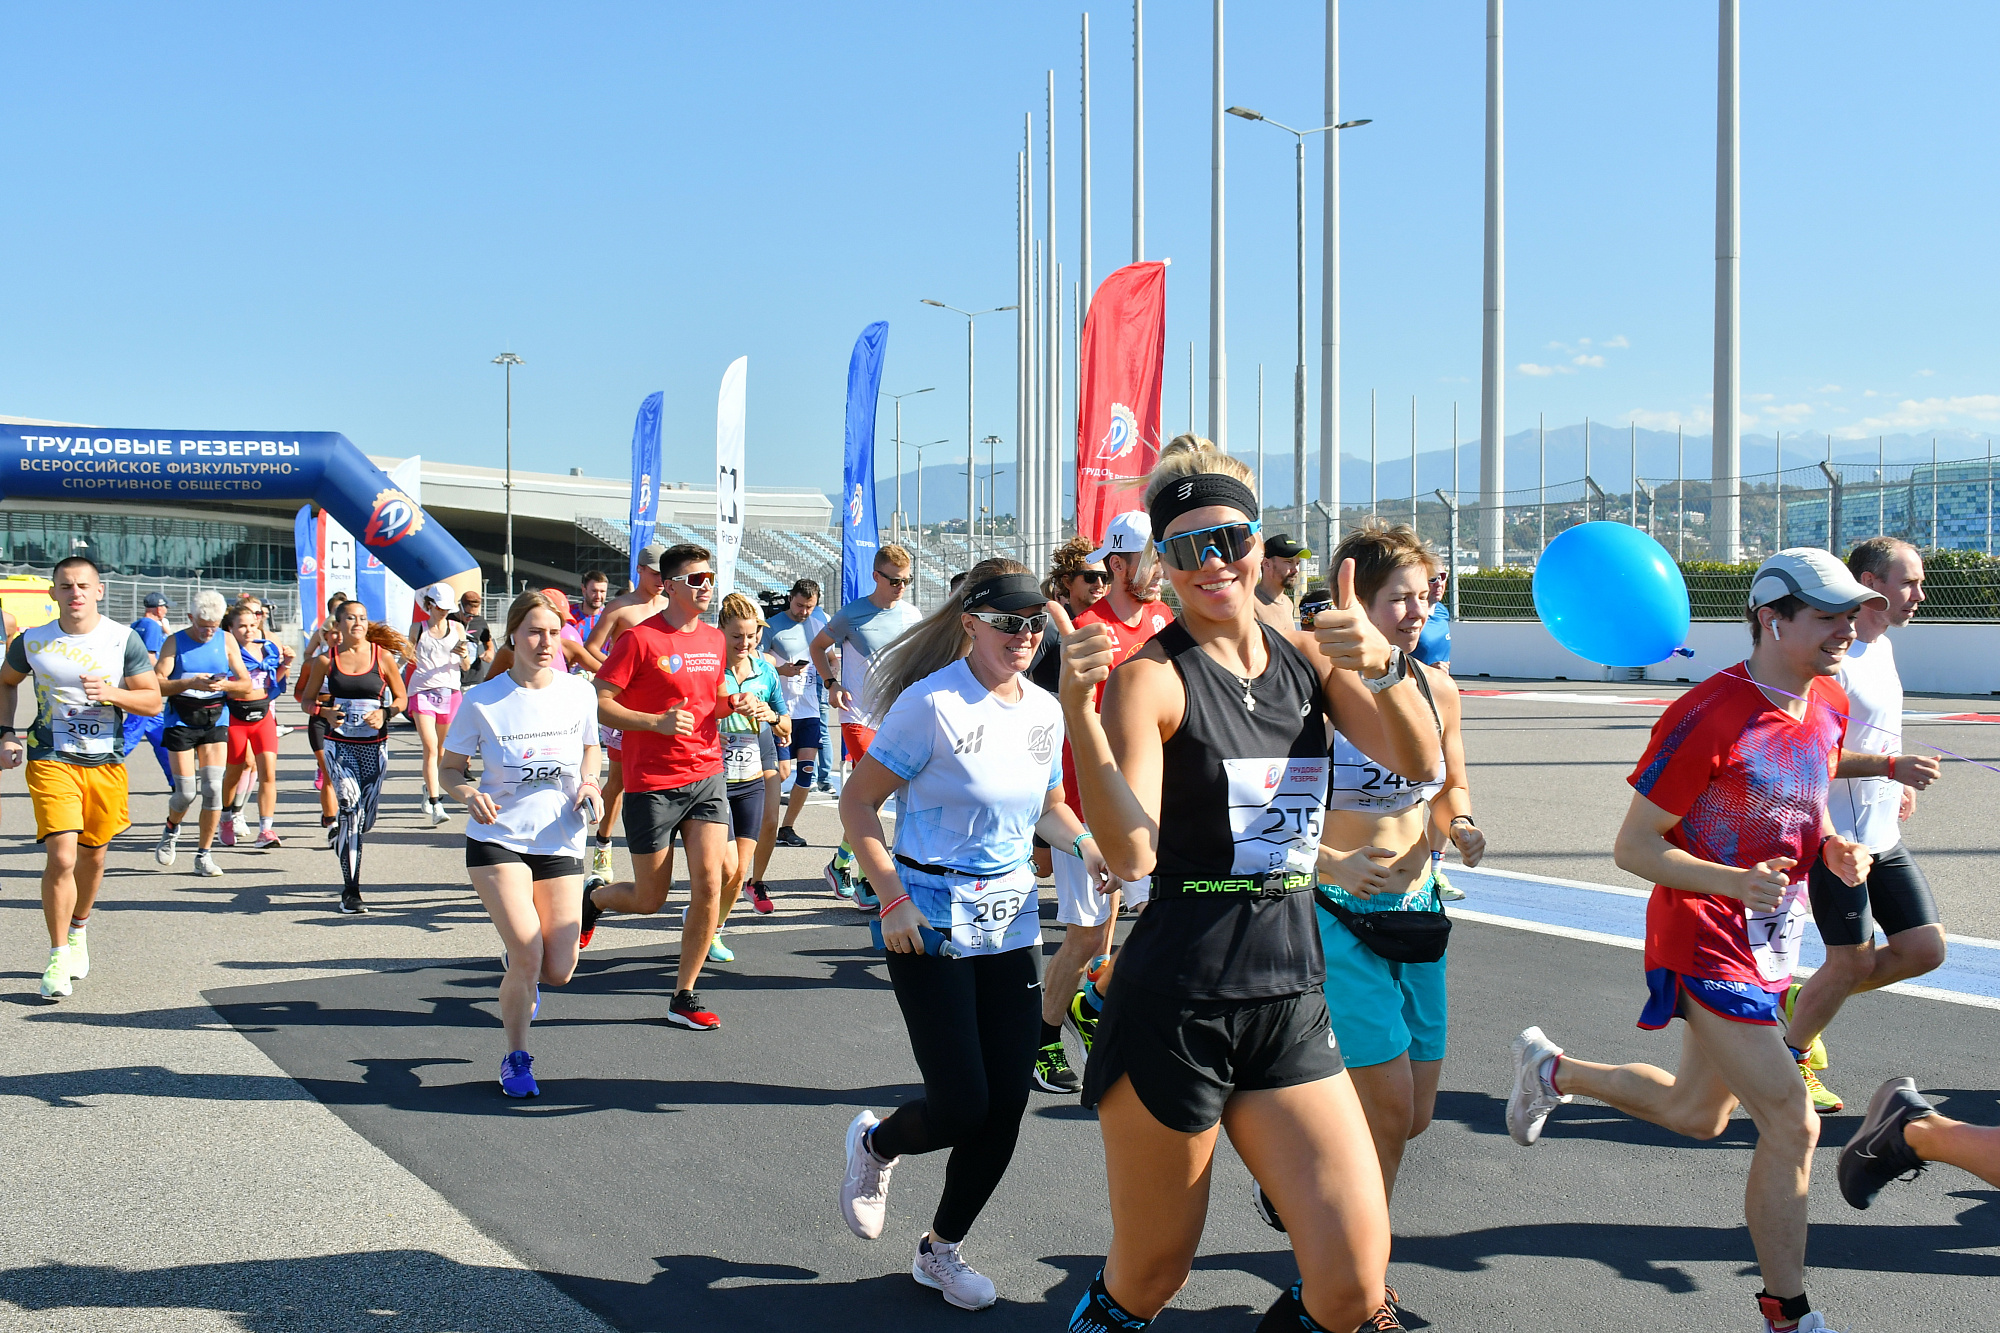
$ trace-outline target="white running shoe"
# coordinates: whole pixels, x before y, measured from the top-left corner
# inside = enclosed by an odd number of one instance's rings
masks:
[[[198,877],[221,877],[226,873],[217,865],[208,849],[198,849],[195,855],[193,870]]]
[[[920,1243],[912,1265],[912,1276],[921,1285],[941,1292],[950,1305],[967,1310],[980,1310],[993,1305],[997,1298],[994,1284],[965,1263],[960,1253],[960,1245],[936,1243],[925,1237]]]
[[[884,1162],[863,1146],[864,1136],[881,1121],[869,1110],[863,1109],[849,1125],[845,1138],[846,1170],[840,1194],[840,1211],[853,1233],[862,1239],[879,1239],[885,1223],[887,1189],[896,1160]]]
[[[87,943],[87,928],[72,928],[67,933],[68,967],[68,974],[71,979],[83,979],[89,975],[89,959]]]
[[[1796,1326],[1796,1333],[1839,1333],[1828,1325],[1817,1311],[1809,1311]],[[1767,1319],[1764,1325],[1765,1333],[1773,1333],[1771,1325]]]
[[[40,993],[43,999],[53,1001],[70,996],[73,992],[69,970],[67,948],[51,948],[47,965],[40,981]]]
[[[177,859],[177,842],[180,831],[179,826],[164,826],[154,849],[155,862],[164,867],[171,867]]]
[[[232,835],[232,846],[234,841],[248,841],[251,835],[248,821],[239,813],[227,816],[225,821],[230,827]]]
[[[435,827],[442,825],[450,818],[441,800],[434,800],[428,803],[428,811],[430,826]]]
[[[1506,1109],[1506,1122],[1511,1138],[1521,1146],[1533,1146],[1539,1139],[1546,1119],[1557,1105],[1568,1103],[1572,1097],[1559,1094],[1549,1087],[1541,1072],[1545,1064],[1564,1053],[1537,1027],[1528,1027],[1513,1041],[1512,1049],[1516,1064],[1516,1076]]]

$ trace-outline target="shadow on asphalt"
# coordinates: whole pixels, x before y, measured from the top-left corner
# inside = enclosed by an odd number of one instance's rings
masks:
[[[469,1265],[421,1250],[383,1250],[297,1258],[132,1269],[52,1263],[0,1269],[0,1300],[24,1311],[206,1310],[229,1314],[246,1333],[289,1333],[302,1329],[343,1330],[393,1327],[403,1333],[505,1333],[558,1327],[551,1323],[522,1324],[514,1309],[547,1310],[549,1303],[539,1274],[517,1268]],[[96,1327],[118,1328],[116,1317],[108,1315],[92,1321]],[[421,1293],[419,1310],[406,1309],[411,1293]]]

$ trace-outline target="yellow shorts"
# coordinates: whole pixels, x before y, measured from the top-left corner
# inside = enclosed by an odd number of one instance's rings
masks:
[[[86,767],[57,760],[29,760],[26,765],[26,778],[36,819],[38,843],[55,834],[76,833],[81,846],[98,847],[108,844],[117,834],[130,827],[127,766],[120,762]]]

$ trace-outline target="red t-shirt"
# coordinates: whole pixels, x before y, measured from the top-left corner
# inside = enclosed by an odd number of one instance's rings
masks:
[[[1850,702],[1832,677],[1815,677],[1808,690],[1809,707],[1803,721],[1774,706],[1747,677],[1747,664],[1740,664],[1697,685],[1669,707],[1653,727],[1650,743],[1628,782],[1642,797],[1681,820],[1666,836],[1670,843],[1706,861],[1745,869],[1778,856],[1794,858],[1790,888],[1777,910],[1751,911],[1738,899],[1655,886],[1648,907],[1644,965],[1703,979],[1741,983],[1777,993],[1788,986],[1809,906],[1805,880],[1823,842],[1829,786],[1844,738]]]
[[[1136,624],[1128,625],[1119,620],[1111,606],[1109,597],[1104,597],[1074,618],[1073,623],[1078,628],[1095,623],[1102,623],[1109,627],[1114,640],[1113,670],[1139,650],[1148,640],[1167,626],[1173,619],[1173,610],[1164,602],[1155,600],[1142,605]],[[1064,801],[1081,817],[1080,791],[1074,775],[1073,754],[1066,738],[1063,749]],[[1095,701],[1100,709],[1105,685],[1101,682],[1096,688]]]
[[[668,737],[651,731],[622,731],[621,755],[624,788],[629,791],[657,791],[682,787],[722,773],[723,759],[717,724],[718,696],[722,688],[726,643],[718,628],[697,620],[678,632],[666,623],[662,612],[628,629],[618,638],[596,680],[619,688],[618,703],[632,711],[656,714],[678,707],[692,711],[698,720],[692,734]]]

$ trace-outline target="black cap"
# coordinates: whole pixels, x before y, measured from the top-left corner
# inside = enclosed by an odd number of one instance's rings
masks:
[[[1264,553],[1267,558],[1288,559],[1298,557],[1311,558],[1312,552],[1286,534],[1278,534],[1266,540]]]
[[[964,605],[968,609],[982,609],[1011,613],[1042,609],[1048,601],[1034,575],[1022,573],[997,575],[983,580],[966,591]]]

